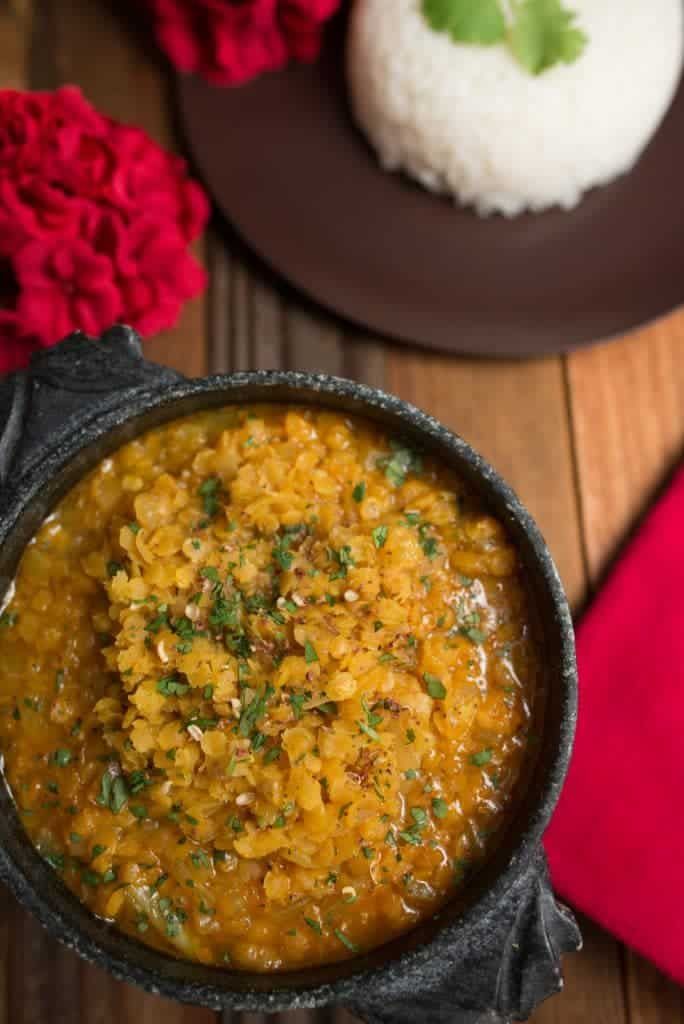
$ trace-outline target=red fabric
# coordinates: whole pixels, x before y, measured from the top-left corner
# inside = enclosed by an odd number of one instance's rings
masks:
[[[50,346],[77,328],[95,336],[117,321],[126,322],[147,336],[174,325],[184,302],[199,293],[205,285],[206,275],[187,247],[203,230],[209,215],[209,202],[200,187],[189,179],[184,161],[164,151],[143,130],[118,123],[96,111],[75,87],[65,87],[53,93],[31,93],[0,89],[0,373],[24,366],[35,349]]]
[[[146,0],[152,13],[157,43],[179,71],[198,73],[212,83],[220,85],[240,85],[266,71],[281,69],[290,59],[308,62],[315,60],[319,52],[324,23],[339,7],[341,0],[188,0]]]
[[[545,840],[553,879],[558,893],[681,983],[684,979],[684,470],[680,470],[672,485],[647,518],[581,624],[578,633],[580,708],[576,745],[568,780]]]

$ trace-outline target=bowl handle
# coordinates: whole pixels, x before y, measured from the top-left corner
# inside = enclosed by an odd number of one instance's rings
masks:
[[[32,466],[44,445],[68,424],[75,426],[109,409],[114,400],[119,401],[122,393],[156,389],[183,379],[180,374],[144,360],[140,337],[128,326],[114,326],[99,339],[91,339],[79,332],[71,335],[56,346],[35,353],[27,370],[18,372],[0,380],[0,495],[12,476],[12,483]]]
[[[561,954],[581,950],[582,939],[577,924],[570,910],[556,901],[551,887],[545,856],[540,848],[529,869],[515,884],[506,898],[484,919],[469,927],[443,951],[435,950],[435,960],[425,965],[419,982],[404,975],[395,979],[392,987],[372,1001],[361,1001],[349,1009],[368,1024],[414,1024],[425,1021],[435,1024],[506,1024],[527,1019],[539,1004],[562,989]]]

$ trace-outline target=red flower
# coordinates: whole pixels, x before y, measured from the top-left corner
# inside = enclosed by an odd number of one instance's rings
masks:
[[[291,58],[306,61],[314,60],[319,53],[323,23],[337,10],[342,0],[148,0],[153,14],[157,39],[161,47],[178,70],[198,73],[214,84],[229,85],[241,84],[265,71],[280,69]]]
[[[50,237],[57,234],[63,237],[75,237],[79,232],[79,225],[84,213],[85,201],[55,187],[49,181],[33,176],[14,181],[10,177],[0,178],[0,256],[8,256],[25,243],[33,239]]]
[[[145,336],[167,329],[176,323],[183,303],[199,294],[206,285],[206,272],[188,252],[182,234],[170,224],[163,229],[154,217],[140,217],[131,228],[124,229],[120,221],[111,217],[100,224],[94,240],[98,251],[106,254],[114,266],[115,278],[126,313],[126,322]],[[154,268],[153,274],[148,268]]]
[[[157,146],[144,132],[135,128],[118,126],[113,142],[120,158],[111,181],[110,190],[112,203],[123,210],[141,209],[172,221],[179,227],[187,243],[193,240],[204,230],[209,216],[209,203],[201,187],[188,179],[186,162],[178,157],[171,157]]]
[[[23,366],[34,348],[49,346],[76,329],[97,335],[117,320],[128,322],[147,335],[174,324],[185,301],[200,292],[206,282],[204,272],[187,250],[187,244],[201,233],[209,217],[209,204],[201,188],[189,179],[185,161],[166,152],[141,130],[119,124],[95,111],[76,88],[66,87],[51,94],[0,90],[0,372]]]
[[[31,242],[18,251],[14,260],[14,272],[21,292],[16,307],[17,319],[23,331],[43,343],[48,339],[61,339],[77,328],[91,335],[99,335],[119,318],[121,313],[120,294],[113,280],[112,262],[105,256],[97,253],[86,241],[79,239],[54,239],[51,243]]]

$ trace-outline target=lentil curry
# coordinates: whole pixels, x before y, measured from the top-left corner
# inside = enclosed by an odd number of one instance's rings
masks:
[[[147,943],[183,957],[255,971],[290,969],[347,958],[385,942],[436,912],[486,854],[507,815],[528,742],[537,669],[520,565],[505,531],[447,471],[362,421],[320,410],[272,406],[203,412],[163,426],[126,445],[96,468],[65,497],[27,548],[0,620],[0,742],[5,772],[27,832],[44,858],[91,910]]]

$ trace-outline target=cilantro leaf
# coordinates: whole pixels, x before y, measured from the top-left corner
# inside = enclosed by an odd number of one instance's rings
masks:
[[[265,715],[268,702],[275,692],[274,688],[269,684],[267,684],[262,694],[256,694],[249,703],[243,706],[238,725],[238,731],[240,735],[246,738],[252,734],[258,721]]]
[[[214,518],[218,513],[220,509],[220,498],[222,491],[222,481],[218,478],[209,478],[202,483],[198,489],[198,494],[201,498],[204,513],[211,518]]]
[[[294,693],[289,695],[289,701],[296,719],[301,719],[303,713],[304,705],[311,695]]]
[[[423,0],[422,5],[423,14],[430,27],[437,31],[449,33],[454,41],[458,42],[485,45],[491,45],[502,41],[505,37],[506,27],[500,0],[428,0]]]
[[[533,75],[538,75],[558,63],[573,63],[582,55],[588,41],[585,33],[575,25],[576,12],[567,9],[560,0],[522,0],[514,5],[513,20],[509,33],[509,44],[512,52],[521,65]]]
[[[419,474],[422,470],[422,459],[420,455],[396,441],[391,441],[392,455],[380,458],[377,463],[378,467],[384,469],[385,476],[394,487],[401,487],[404,483],[409,472]]]
[[[446,697],[447,692],[441,679],[435,675],[426,672],[422,674],[428,693],[433,699],[442,700]]]
[[[376,549],[380,549],[385,545],[388,535],[389,526],[381,525],[372,530],[372,537]]]
[[[334,928],[334,934],[339,941],[351,952],[355,954],[359,952],[359,947],[346,935],[338,928]]]
[[[357,483],[352,492],[353,500],[357,503],[361,503],[364,498],[366,489],[366,485],[365,481],[360,481],[362,482]]]
[[[446,817],[448,813],[448,803],[443,799],[438,797],[432,799],[432,807],[433,813],[438,819],[442,819]]]
[[[182,696],[186,694],[190,688],[189,684],[183,683],[174,675],[161,678],[158,682],[156,688],[157,692],[164,696]]]

